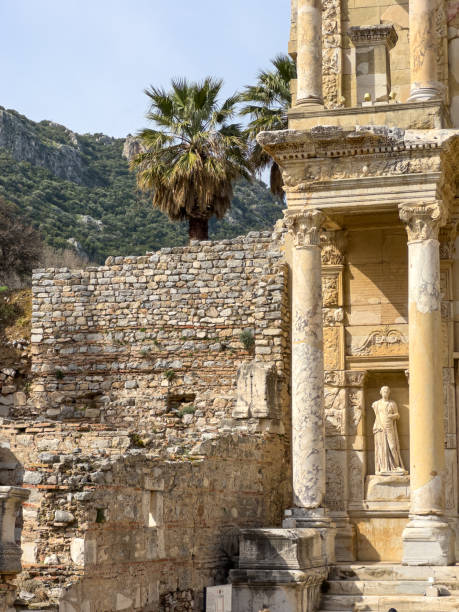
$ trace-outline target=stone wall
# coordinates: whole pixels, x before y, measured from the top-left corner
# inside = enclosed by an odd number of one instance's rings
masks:
[[[204,586],[224,582],[237,554],[237,538],[240,527],[279,523],[289,495],[287,444],[279,434],[230,433],[202,442],[186,456],[164,462],[149,450],[133,448],[127,431],[109,431],[100,425],[37,422],[33,424],[13,423],[1,426],[0,436],[22,469],[24,485],[31,493],[29,501],[24,504],[22,541],[24,570],[18,588],[27,602],[45,606],[60,603],[60,612],[99,612],[115,610],[166,610],[172,601],[181,600],[179,610],[201,610]]]
[[[227,424],[236,406],[236,382],[238,369],[245,360],[276,367],[281,401],[275,408],[267,406],[265,418],[277,418],[287,411],[286,389],[289,375],[288,343],[289,327],[287,270],[280,261],[281,253],[273,249],[269,233],[253,233],[244,238],[163,250],[143,257],[110,258],[105,266],[82,271],[40,270],[35,272],[32,330],[33,380],[31,399],[25,406],[12,407],[11,415],[17,418],[33,415],[68,421],[86,420],[129,429],[134,432],[149,430],[149,442],[174,447],[176,439],[186,437],[197,440],[206,432],[214,432]],[[243,332],[246,337],[246,346],[240,341]],[[249,345],[253,335],[253,348]]]
[[[280,525],[283,510],[290,502],[289,390],[290,367],[289,354],[288,270],[270,233],[254,234],[231,241],[195,243],[188,247],[168,249],[144,257],[110,258],[104,266],[82,270],[36,270],[33,283],[32,356],[32,384],[26,390],[7,389],[17,395],[6,405],[0,439],[9,456],[9,478],[31,490],[30,500],[24,505],[22,542],[24,571],[18,582],[22,602],[64,612],[99,612],[115,610],[202,610],[204,587],[225,582],[236,557],[239,527]]]

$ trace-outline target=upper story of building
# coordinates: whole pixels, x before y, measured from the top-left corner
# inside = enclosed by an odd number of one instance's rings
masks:
[[[343,127],[359,125],[383,125],[408,129],[459,128],[459,0],[316,0],[292,0],[292,17],[289,53],[297,61],[298,79],[293,85],[293,107],[290,113],[290,128],[295,129],[307,129],[319,125],[338,125]]]

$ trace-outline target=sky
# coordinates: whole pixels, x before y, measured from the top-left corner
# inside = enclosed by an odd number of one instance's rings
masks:
[[[269,60],[279,53],[287,51],[291,0],[0,0],[0,106],[14,109],[35,121],[46,119],[63,124],[77,133],[100,132],[117,137],[133,134],[146,125],[144,117],[148,104],[143,90],[151,85],[168,87],[171,78],[183,76],[196,81],[208,75],[223,78],[225,83],[223,92],[226,96],[254,81],[258,70],[269,67]]]

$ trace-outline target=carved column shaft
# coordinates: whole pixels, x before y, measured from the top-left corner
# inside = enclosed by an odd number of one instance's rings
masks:
[[[400,218],[406,223],[408,236],[409,278],[409,367],[410,431],[410,477],[411,491],[410,522],[404,532],[404,562],[411,564],[446,564],[450,562],[450,535],[448,526],[441,518],[444,512],[444,475],[445,467],[442,375],[440,280],[440,266],[438,233],[442,218],[442,209],[438,203],[424,205],[409,205],[400,207]],[[425,537],[433,541],[445,543],[443,551],[433,554]]]
[[[322,83],[322,2],[318,0],[298,0],[297,35],[297,104],[323,104]]]
[[[292,310],[292,443],[293,465],[293,501],[296,508],[314,509],[322,506],[325,493],[325,441],[324,418],[323,365],[323,335],[321,269],[321,255],[319,241],[320,228],[324,217],[320,211],[311,211],[287,217],[287,224],[293,236],[294,243],[292,267],[293,283]]]
[[[437,3],[432,0],[409,0],[409,29],[410,51],[411,83],[410,101],[419,101],[437,99],[442,96],[442,86],[438,79],[437,50],[439,42],[435,31],[436,9]]]

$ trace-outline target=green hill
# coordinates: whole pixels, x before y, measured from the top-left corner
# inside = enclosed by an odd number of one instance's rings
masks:
[[[129,170],[127,161],[123,156],[124,139],[115,139],[102,134],[86,135],[75,134],[63,126],[47,121],[35,123],[15,111],[0,107],[0,195],[17,206],[21,214],[39,230],[46,243],[57,249],[74,248],[87,254],[91,260],[101,263],[109,255],[140,254],[166,246],[184,245],[187,241],[187,226],[183,223],[171,223],[162,213],[153,209],[149,200],[136,189],[135,178]],[[225,219],[210,222],[210,238],[230,238],[255,230],[270,229],[283,212],[281,203],[273,198],[262,182],[239,181],[235,186],[232,207]]]

